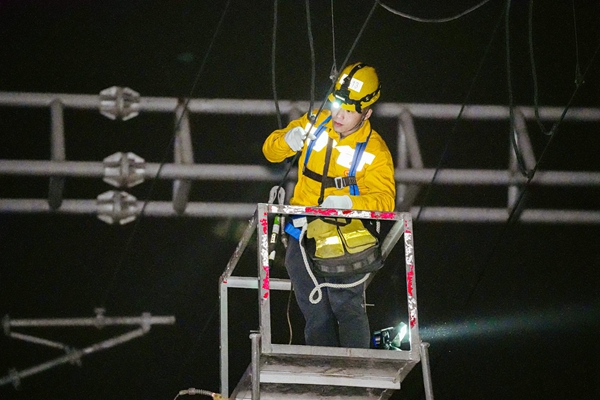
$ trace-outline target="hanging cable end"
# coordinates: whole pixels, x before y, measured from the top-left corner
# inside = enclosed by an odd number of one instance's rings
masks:
[[[338,71],[336,65],[334,64],[331,69],[329,77],[332,82],[333,82],[337,79],[338,75]]]

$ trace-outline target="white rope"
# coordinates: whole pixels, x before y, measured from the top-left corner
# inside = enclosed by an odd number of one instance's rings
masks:
[[[309,296],[309,301],[313,304],[318,304],[322,299],[322,287],[341,288],[349,288],[357,286],[365,282],[369,277],[370,273],[365,274],[365,276],[359,280],[355,282],[347,284],[322,283],[320,284],[317,280],[310,266],[306,253],[305,249],[302,243],[305,233],[307,229],[307,224],[303,224],[301,232],[299,238],[299,245],[303,260],[308,274],[315,285],[315,288],[311,292]]]

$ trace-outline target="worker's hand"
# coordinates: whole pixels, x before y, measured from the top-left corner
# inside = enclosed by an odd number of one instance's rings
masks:
[[[284,137],[286,142],[293,151],[298,151],[302,149],[307,136],[311,139],[317,139],[312,133],[308,133],[301,127],[295,127],[287,132]]]
[[[337,208],[346,209],[351,209],[353,204],[350,196],[346,195],[341,196],[335,195],[331,195],[326,197],[322,203],[321,207]]]

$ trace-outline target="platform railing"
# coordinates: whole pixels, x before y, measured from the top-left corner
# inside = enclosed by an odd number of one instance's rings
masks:
[[[259,316],[260,354],[270,356],[279,355],[359,358],[410,362],[410,366],[400,374],[398,384],[416,363],[420,362],[424,349],[419,333],[414,248],[412,221],[410,213],[331,209],[327,208],[295,206],[260,203],[242,236],[219,281],[220,305],[221,393],[229,394],[229,288],[257,289]],[[409,349],[404,351],[392,351],[376,349],[365,349],[320,347],[300,345],[272,343],[271,328],[271,293],[275,290],[291,290],[290,280],[284,279],[275,279],[270,276],[271,262],[269,258],[270,217],[276,215],[286,217],[291,215],[320,216],[367,219],[390,222],[392,225],[381,245],[382,253],[385,260],[399,240],[403,237],[404,260],[386,260],[398,264],[398,268],[403,268],[406,279],[407,319]],[[235,275],[237,265],[255,232],[257,239],[257,275],[248,277]],[[367,382],[360,382],[355,385],[365,385]],[[380,382],[379,385],[389,384]],[[430,382],[425,384],[432,387]]]

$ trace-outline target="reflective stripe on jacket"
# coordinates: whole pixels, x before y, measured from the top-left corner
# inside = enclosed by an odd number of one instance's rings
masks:
[[[395,206],[395,190],[394,167],[391,154],[384,140],[374,129],[356,171],[356,175],[360,196],[352,196],[353,209],[388,211],[393,211]],[[327,175],[331,177],[339,177],[348,176],[357,143],[364,142],[371,131],[371,122],[367,119],[357,131],[340,140],[339,136],[333,129],[333,123],[331,119],[326,125],[326,131],[321,134],[314,147],[308,161],[307,168],[322,175],[324,165],[328,134],[333,140],[333,149]],[[300,118],[290,122],[286,128],[272,132],[263,143],[263,153],[269,162],[281,162],[295,154],[285,141],[285,134],[294,127],[300,126],[307,130],[312,126],[311,132],[315,132],[320,123],[330,115],[330,111],[322,111],[314,125],[310,121],[306,114]],[[293,196],[290,201],[291,205],[316,206],[320,195],[321,183],[306,177],[302,174],[306,150],[311,139],[307,139],[298,161],[298,181],[295,187]],[[350,187],[338,188],[326,188],[324,197],[331,195],[350,195]]]

